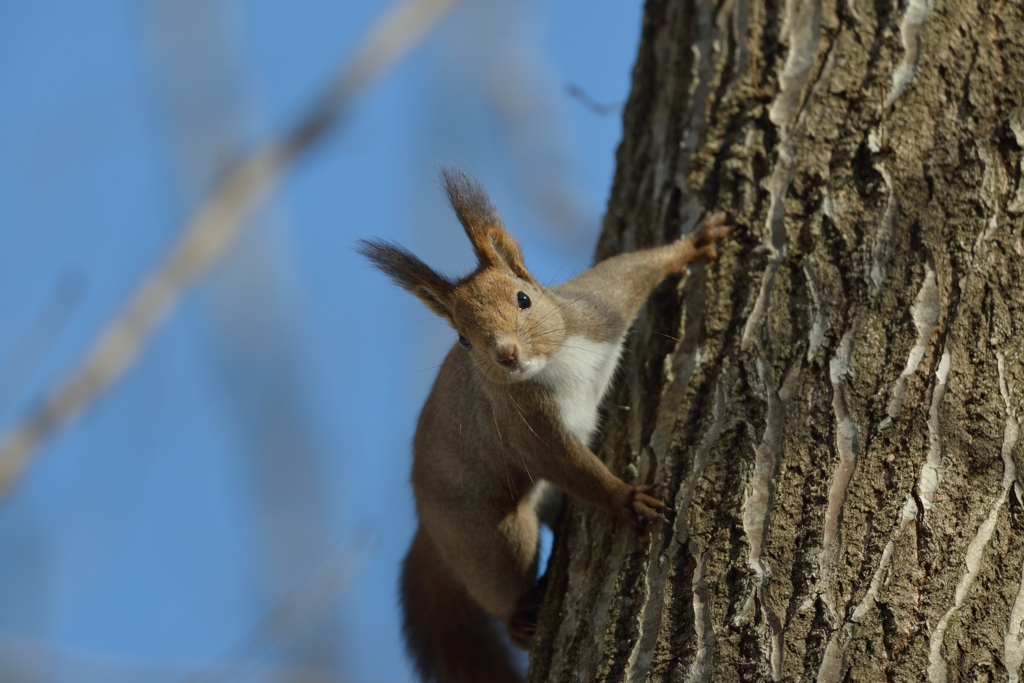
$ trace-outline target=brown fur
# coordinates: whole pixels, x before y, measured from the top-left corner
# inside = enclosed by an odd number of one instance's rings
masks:
[[[457,170],[442,170],[442,182],[479,260],[477,270],[456,282],[441,276],[403,248],[383,241],[362,241],[359,248],[376,266],[450,322],[472,348],[455,345],[447,355],[420,416],[414,440],[412,483],[421,525],[403,567],[402,592],[407,645],[423,680],[445,682],[518,680],[499,639],[486,625],[486,614],[505,623],[517,644],[528,642],[537,601],[534,585],[537,567],[540,509],[548,503],[542,481],[640,526],[661,520],[665,506],[656,496],[655,485],[628,485],[611,473],[588,446],[600,400],[611,377],[623,336],[653,289],[668,276],[681,273],[691,261],[716,258],[714,242],[727,233],[721,213],[709,218],[695,234],[666,246],[610,258],[556,288],[544,288],[528,271],[517,246],[481,187]],[[519,294],[529,296],[529,306],[523,309]]]
[[[401,585],[401,596],[404,614],[403,632],[417,668],[424,680],[448,683],[518,683],[520,676],[495,630],[495,623],[467,594],[464,587],[446,569],[422,529],[417,532],[403,566]]]

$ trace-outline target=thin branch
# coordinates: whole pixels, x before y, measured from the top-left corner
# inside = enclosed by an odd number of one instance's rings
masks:
[[[461,0],[401,0],[370,31],[353,58],[310,112],[289,133],[251,153],[227,172],[218,187],[182,230],[181,237],[161,264],[140,285],[123,311],[101,334],[79,366],[43,401],[41,406],[0,439],[0,496],[7,492],[45,440],[88,407],[90,403],[123,376],[138,357],[154,330],[172,311],[185,290],[217,264],[236,241],[245,223],[272,193],[295,157],[308,149],[333,126],[354,96],[406,53]]]
[[[622,103],[618,102],[607,104],[601,104],[595,100],[581,88],[573,84],[567,84],[564,88],[565,93],[570,97],[578,101],[586,108],[596,115],[601,116],[616,114],[622,110]]]

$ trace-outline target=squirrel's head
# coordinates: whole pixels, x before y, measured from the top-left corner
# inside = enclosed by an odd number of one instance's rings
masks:
[[[459,334],[459,343],[473,359],[489,380],[500,383],[510,383],[533,377],[559,349],[567,334],[559,307],[526,268],[518,244],[506,230],[500,217],[480,185],[458,170],[441,168],[441,179],[451,204],[473,246],[478,262],[476,270],[459,280],[453,280],[435,271],[403,247],[381,240],[361,240],[357,249],[397,284],[413,293],[437,314],[445,318]]]

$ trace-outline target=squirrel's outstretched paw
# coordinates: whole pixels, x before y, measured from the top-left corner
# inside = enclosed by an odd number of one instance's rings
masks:
[[[727,224],[726,214],[719,212],[707,217],[697,230],[679,241],[679,259],[677,267],[681,270],[694,261],[716,261],[718,257],[716,242],[730,234],[731,228]]]
[[[631,487],[630,492],[623,507],[623,515],[640,530],[646,531],[646,524],[652,522],[666,522],[663,512],[669,510],[668,506],[656,496],[658,484],[640,485]]]
[[[722,212],[718,212],[705,219],[693,236],[694,246],[699,247],[713,243],[725,237],[730,233],[731,229],[727,222],[727,215]]]

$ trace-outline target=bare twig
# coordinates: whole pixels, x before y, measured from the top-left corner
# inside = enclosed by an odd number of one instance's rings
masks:
[[[265,575],[259,593],[279,597],[282,587],[292,588],[308,575],[308,568],[328,554],[327,505],[319,480],[321,472],[318,442],[310,427],[295,339],[294,307],[281,262],[284,256],[272,237],[288,230],[287,211],[274,210],[272,197],[267,207],[249,221],[246,236],[218,268],[212,287],[210,325],[217,339],[218,361],[211,366],[212,376],[220,379],[229,395],[228,405],[242,439],[255,520],[252,527],[262,551],[260,564]],[[224,161],[240,157],[246,135],[258,134],[261,115],[245,79],[238,20],[230,0],[148,0],[152,11],[148,23],[160,55],[156,71],[170,116],[183,200],[194,206],[223,170]],[[317,627],[291,642],[277,643],[281,660],[338,667],[344,659],[339,619],[323,619]],[[247,669],[245,679],[252,680],[254,671]]]
[[[186,289],[213,267],[233,245],[246,221],[274,189],[295,157],[315,144],[336,121],[354,95],[411,49],[425,33],[462,0],[401,0],[373,27],[351,61],[311,111],[286,135],[261,147],[229,169],[210,198],[198,210],[184,228],[180,238],[160,265],[142,282],[121,314],[103,331],[79,366],[45,399],[40,407],[0,439],[0,495],[7,492],[44,440],[84,410],[98,396],[124,375],[139,355],[155,328],[172,310]]]
[[[595,100],[581,88],[573,84],[567,84],[564,89],[566,94],[579,102],[590,111],[599,116],[603,116],[617,113],[621,111],[623,104],[619,102],[607,104],[601,104]]]

